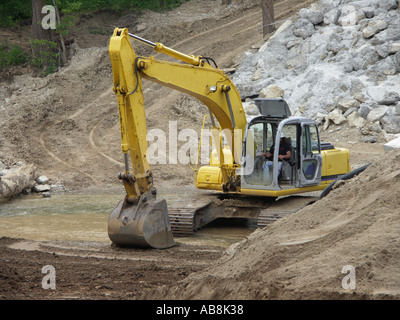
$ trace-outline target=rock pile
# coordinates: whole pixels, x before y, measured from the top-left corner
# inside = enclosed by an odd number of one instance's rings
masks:
[[[32,192],[41,194],[45,197],[50,197],[52,187],[49,183],[49,179],[43,175],[39,176],[36,172],[36,167],[31,164],[27,164],[21,161],[17,162],[10,159],[0,159],[0,199],[5,198],[11,198],[20,194],[28,194]],[[55,185],[54,188],[60,188],[60,186]]]
[[[288,103],[294,115],[301,115],[316,120],[324,131],[332,124],[341,125],[346,123],[351,127],[359,128],[364,135],[382,133],[388,139],[395,138],[400,131],[400,9],[397,0],[364,0],[360,1],[344,0],[322,0],[309,8],[300,10],[298,15],[283,23],[273,36],[255,54],[248,54],[235,74],[233,80],[243,98],[259,96],[273,98],[283,97]],[[247,101],[245,108],[249,116],[255,115],[256,109]]]

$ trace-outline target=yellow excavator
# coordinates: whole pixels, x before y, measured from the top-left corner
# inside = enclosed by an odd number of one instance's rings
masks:
[[[111,213],[108,223],[108,233],[112,242],[118,245],[139,246],[157,248],[168,248],[175,244],[174,235],[190,233],[219,217],[246,217],[258,218],[260,227],[266,220],[295,211],[312,201],[306,197],[290,207],[291,195],[322,190],[338,177],[350,172],[349,153],[347,149],[335,148],[331,143],[320,143],[318,127],[313,120],[292,116],[289,106],[283,99],[253,99],[261,115],[248,119],[246,117],[239,92],[233,83],[211,58],[184,54],[158,43],[154,43],[131,33],[125,28],[116,28],[110,41],[109,50],[113,73],[113,89],[117,96],[121,136],[121,147],[125,160],[125,171],[118,176],[125,186],[126,196]],[[168,208],[165,200],[156,198],[157,192],[154,186],[148,157],[147,129],[142,84],[142,78],[155,82],[190,95],[198,99],[208,108],[212,135],[210,139],[213,149],[209,163],[195,169],[195,184],[197,188],[214,191],[243,201],[247,205],[222,205],[212,201],[184,208]],[[156,51],[170,56],[180,61],[174,62],[157,60],[153,56],[143,57],[137,55],[131,45],[131,38],[152,47]],[[273,150],[278,150],[271,155],[267,167],[265,154]],[[285,150],[285,157],[281,157],[280,149]]]

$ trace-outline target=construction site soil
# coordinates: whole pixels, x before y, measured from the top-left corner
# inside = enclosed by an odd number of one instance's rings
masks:
[[[373,163],[357,177],[337,185],[327,197],[263,229],[247,230],[226,242],[216,239],[225,232],[220,228],[205,241],[177,238],[177,245],[165,250],[122,248],[114,247],[109,240],[99,241],[90,238],[70,239],[61,224],[58,235],[48,238],[45,232],[37,233],[34,226],[17,233],[12,217],[1,217],[0,242],[0,299],[288,299],[400,299],[400,273],[398,268],[400,256],[399,224],[400,152],[384,153],[382,142],[363,143],[360,131],[343,126],[320,133],[322,140],[350,150],[352,167],[356,168],[368,163]],[[21,76],[6,76],[1,89],[12,105],[2,106],[0,146],[3,159],[35,164],[40,175],[46,175],[61,193],[68,191],[90,195],[111,193],[124,195],[124,190],[116,177],[123,167],[116,98],[112,91],[112,72],[108,54],[108,41],[115,26],[128,27],[130,31],[152,41],[158,41],[182,52],[213,57],[221,68],[235,68],[242,53],[263,43],[260,6],[248,1],[237,1],[227,7],[218,1],[191,0],[175,10],[165,13],[145,12],[141,15],[130,15],[114,18],[106,13],[80,20],[80,31],[73,34],[77,48],[68,66],[44,78],[33,77],[27,69]],[[144,93],[149,128],[158,128],[168,131],[168,121],[178,121],[178,129],[191,128],[199,131],[206,109],[199,102],[185,95],[144,81]],[[154,182],[160,194],[176,193],[189,202],[208,195],[193,188],[193,171],[186,165],[154,165]],[[286,1],[275,2],[275,20],[282,21],[315,1]],[[43,267],[50,265],[56,270],[56,290],[42,288]],[[342,284],[347,274],[341,270],[346,266],[354,266],[356,288],[349,288]],[[1,30],[2,36],[7,36],[10,42],[27,43],[28,34]],[[137,44],[137,51],[142,55],[150,54],[149,48]],[[101,27],[111,34],[105,35],[90,31]],[[29,226],[30,216],[21,217]]]

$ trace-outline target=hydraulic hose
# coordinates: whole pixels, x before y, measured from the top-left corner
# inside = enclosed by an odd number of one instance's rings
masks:
[[[342,180],[347,180],[352,178],[365,170],[371,163],[369,163],[346,174],[342,175],[336,179],[336,180],[331,183],[324,189],[319,198],[320,199],[321,199],[326,196],[330,192],[337,181]]]

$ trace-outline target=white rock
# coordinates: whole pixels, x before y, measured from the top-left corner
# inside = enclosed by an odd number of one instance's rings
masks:
[[[385,115],[381,118],[380,123],[381,121],[384,130],[388,133],[399,133],[400,131],[400,125],[399,123],[400,117],[396,116],[394,109],[389,107]]]
[[[400,147],[400,137],[399,137],[392,140],[385,144],[384,145],[384,151],[387,152],[394,149],[399,149]]]
[[[380,7],[387,11],[396,9],[398,7],[397,0],[380,0]]]
[[[341,14],[338,20],[338,24],[339,24],[342,26],[353,26],[357,24],[357,11],[355,7],[347,4],[342,7]]]
[[[324,14],[324,18],[323,20],[324,24],[328,25],[333,24],[337,24],[341,13],[342,12],[338,9],[333,9]]]
[[[246,106],[245,104],[244,106],[245,114],[251,116],[255,116],[260,115],[259,111],[257,107],[254,103],[251,103]]]
[[[366,18],[370,19],[374,17],[375,13],[375,9],[372,7],[365,7],[360,10],[363,11],[366,17]]]
[[[345,99],[338,102],[338,107],[339,107],[344,111],[345,111],[351,108],[358,108],[359,106],[359,102],[357,100],[353,99]]]
[[[295,36],[305,39],[311,36],[315,33],[315,29],[314,26],[309,20],[305,19],[298,19],[294,24],[294,28],[293,32]]]
[[[145,30],[147,28],[147,24],[145,23],[140,23],[142,24],[138,24],[136,28],[138,32]]]
[[[363,28],[362,33],[363,37],[367,39],[370,38],[379,32],[387,28],[388,27],[388,23],[384,20],[371,20],[365,28]]]
[[[46,176],[39,176],[36,180],[37,183],[41,185],[46,184],[50,181],[49,180]]]
[[[396,43],[391,43],[389,46],[389,52],[390,54],[394,54],[400,51],[400,42],[394,42]]]
[[[347,118],[348,124],[349,122],[350,127],[361,128],[365,125],[365,119],[361,118],[363,117],[358,116],[357,112],[352,112]]]
[[[260,98],[267,98],[272,99],[283,98],[284,94],[284,90],[278,86],[276,85],[271,85],[261,90],[260,94]]]
[[[380,86],[370,87],[367,89],[367,93],[369,97],[380,104],[387,105],[395,104],[400,100],[400,96],[398,92],[394,91],[389,91],[388,87],[382,85]]]
[[[35,192],[41,193],[42,192],[50,191],[50,186],[48,185],[39,185],[37,184],[31,189]]]
[[[385,117],[386,112],[387,112],[389,107],[385,106],[381,106],[379,107],[370,111],[367,117],[367,119],[368,121],[373,122],[380,120],[384,115]]]
[[[343,124],[346,120],[346,119],[342,113],[341,110],[337,109],[335,109],[328,114],[328,119],[332,121],[337,125],[339,125]]]

